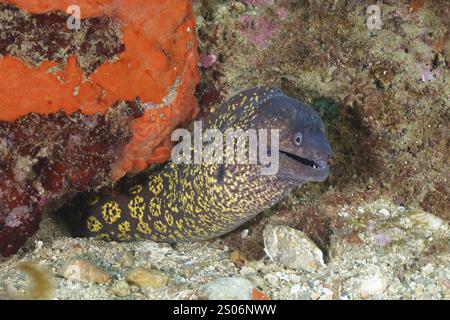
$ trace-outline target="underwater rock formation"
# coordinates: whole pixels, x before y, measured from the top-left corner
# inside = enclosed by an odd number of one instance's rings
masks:
[[[0,255],[7,256],[13,253],[37,230],[42,213],[54,202],[72,196],[75,192],[99,188],[109,184],[130,172],[138,172],[147,168],[152,163],[165,161],[170,155],[170,134],[175,128],[187,124],[197,115],[198,109],[194,94],[199,77],[197,69],[198,56],[191,2],[174,0],[143,1],[80,0],[76,2],[81,16],[67,14],[73,1],[31,0],[0,1],[0,147],[0,174],[3,178],[0,184]],[[81,23],[71,25],[69,21]]]
[[[367,25],[369,15],[366,10],[374,1],[282,1],[247,0],[238,2],[205,1],[195,6],[200,50],[218,56],[217,62],[210,68],[203,70],[200,102],[202,106],[213,108],[217,100],[239,91],[242,86],[274,83],[289,95],[308,102],[318,110],[327,126],[329,139],[335,153],[329,179],[323,184],[306,186],[278,206],[277,214],[259,220],[242,228],[248,228],[250,236],[243,240],[238,233],[229,236],[230,246],[254,258],[260,258],[263,225],[276,221],[304,231],[326,252],[331,235],[346,234],[346,228],[353,229],[352,219],[359,214],[354,207],[371,199],[387,198],[406,208],[421,208],[444,219],[450,219],[448,204],[448,151],[450,140],[447,133],[450,107],[448,95],[450,51],[448,20],[450,9],[446,1],[411,1],[407,3],[386,0],[380,5],[382,25],[380,29],[370,29]],[[343,219],[336,214],[343,206],[349,206],[349,218]],[[271,28],[256,28],[260,21]]]

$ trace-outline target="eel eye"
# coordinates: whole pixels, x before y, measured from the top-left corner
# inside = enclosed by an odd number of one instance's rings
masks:
[[[300,146],[302,142],[303,139],[303,135],[299,132],[295,134],[294,139],[294,144],[298,146]]]

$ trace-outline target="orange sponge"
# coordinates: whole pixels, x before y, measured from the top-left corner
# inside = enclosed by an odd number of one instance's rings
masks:
[[[49,114],[62,110],[69,114],[79,110],[84,114],[104,113],[118,101],[130,101],[138,98],[142,101],[145,111],[143,116],[132,121],[133,136],[120,157],[112,166],[112,178],[118,179],[128,172],[135,172],[145,169],[150,163],[165,161],[170,155],[170,134],[175,128],[192,120],[198,112],[198,106],[194,96],[195,87],[199,81],[197,43],[194,32],[194,22],[191,0],[77,0],[82,19],[100,16],[111,16],[119,22],[124,50],[115,57],[104,61],[94,72],[87,74],[79,64],[75,55],[67,57],[64,61],[44,61],[36,65],[31,65],[22,58],[9,55],[0,56],[0,121],[11,121],[30,113]],[[29,13],[40,14],[52,11],[66,12],[67,8],[73,4],[73,0],[9,0],[3,2],[13,5]],[[72,33],[78,30],[65,30]]]

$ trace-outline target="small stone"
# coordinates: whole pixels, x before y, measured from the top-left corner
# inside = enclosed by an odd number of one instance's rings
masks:
[[[312,292],[310,295],[311,300],[318,300],[320,298],[320,294],[316,292]]]
[[[421,299],[424,294],[424,292],[422,288],[416,288],[414,291],[414,297],[417,299]]]
[[[123,280],[121,280],[114,284],[111,290],[116,296],[120,297],[124,297],[130,295],[130,288],[127,282]]]
[[[413,223],[411,219],[408,217],[402,217],[399,221],[399,226],[403,228],[404,229],[411,229],[413,227]]]
[[[230,254],[230,259],[235,265],[239,267],[243,267],[245,264],[247,260],[244,254],[238,250],[234,251]]]
[[[169,281],[169,277],[165,274],[159,271],[155,270],[150,270],[143,268],[138,267],[134,269],[127,273],[126,277],[126,281],[130,284],[134,285],[141,288],[153,289],[160,288],[167,286]]]
[[[385,278],[380,274],[375,274],[373,275],[368,277],[360,280],[360,285],[357,289],[362,298],[366,298],[377,297],[381,296],[384,292],[387,286],[387,283]]]
[[[290,290],[290,294],[293,295],[295,295],[302,291],[302,286],[297,284],[297,285],[292,286]]]
[[[222,278],[215,281],[211,282],[204,287],[203,292],[209,300],[252,300],[252,290],[254,289],[254,285],[247,279],[239,277],[233,278]]]
[[[254,268],[247,266],[242,266],[240,270],[240,274],[243,276],[256,274],[254,273],[256,272]]]
[[[264,278],[267,282],[273,286],[277,285],[279,281],[279,279],[276,275],[272,274],[268,274],[264,276]]]
[[[119,266],[123,267],[128,268],[133,266],[135,262],[134,257],[132,253],[128,251],[126,251],[118,255],[116,260]]]
[[[69,250],[68,257],[78,257],[84,254],[85,253],[83,248],[80,244],[76,243],[78,244],[73,245],[71,249]]]
[[[332,290],[328,288],[323,288],[321,291],[319,300],[332,300],[333,298],[333,294],[334,294]]]
[[[109,283],[112,279],[112,277],[109,273],[93,263],[86,259],[81,257],[73,257],[61,267],[60,272],[61,276],[68,280],[88,283],[103,284]]]
[[[384,208],[380,210],[379,209],[378,214],[381,216],[385,218],[389,218],[390,216],[390,212],[386,209]]]
[[[434,266],[430,263],[429,263],[423,267],[422,270],[423,273],[428,275],[429,274],[433,272],[434,270]]]
[[[43,241],[39,240],[35,240],[35,251],[41,250],[43,246]]]
[[[435,232],[439,230],[447,231],[448,227],[444,221],[440,218],[434,215],[424,212],[419,212],[414,214],[413,214],[410,218],[414,224],[420,224],[425,228],[431,232]]]
[[[317,271],[318,269],[326,267],[323,258],[323,253],[303,232],[284,225],[268,225],[264,231],[264,239],[265,251],[272,261],[279,263],[290,268],[312,272]]]

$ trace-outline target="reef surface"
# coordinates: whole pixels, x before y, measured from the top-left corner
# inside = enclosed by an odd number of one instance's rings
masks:
[[[286,94],[311,103],[321,114],[328,128],[328,134],[335,154],[329,179],[325,183],[304,185],[278,205],[226,237],[208,242],[171,246],[145,242],[122,244],[68,238],[61,225],[48,217],[37,235],[14,257],[0,263],[0,290],[6,298],[30,295],[30,282],[19,269],[20,263],[32,260],[54,278],[52,298],[61,299],[95,298],[110,299],[186,299],[217,298],[217,292],[227,292],[229,297],[259,299],[450,299],[450,245],[448,195],[448,153],[450,142],[448,132],[450,105],[450,75],[449,8],[445,1],[385,1],[380,7],[381,28],[369,28],[367,11],[370,1],[315,1],[259,0],[225,1],[203,0],[193,1],[200,52],[199,64],[203,75],[196,95],[204,112],[212,111],[223,100],[247,87],[271,84],[279,86]],[[98,278],[67,274],[66,260],[75,266],[99,271]],[[273,243],[272,232],[277,232],[286,242]],[[300,239],[307,245],[297,248],[288,239]],[[308,258],[312,263],[304,267],[299,261]],[[274,259],[273,250],[278,250],[280,259]],[[273,227],[287,225],[290,229]]]

